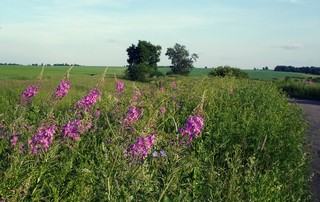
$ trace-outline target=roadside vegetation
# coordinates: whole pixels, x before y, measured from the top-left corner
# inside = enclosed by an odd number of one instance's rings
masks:
[[[155,78],[146,84],[122,79],[124,75],[111,67],[107,69],[86,67],[46,67],[39,77],[40,67],[27,67],[33,69],[23,74],[17,70],[4,71],[0,80],[0,166],[1,170],[0,199],[11,201],[93,201],[101,200],[114,201],[309,201],[311,197],[308,185],[308,163],[307,156],[303,149],[306,125],[302,116],[301,109],[287,101],[287,97],[272,83],[231,77],[221,78],[171,76],[162,78]]]

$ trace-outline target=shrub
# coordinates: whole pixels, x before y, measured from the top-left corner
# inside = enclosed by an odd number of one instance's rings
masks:
[[[235,68],[228,66],[220,66],[216,68],[213,68],[211,72],[209,72],[209,76],[212,77],[227,77],[244,78],[249,78],[247,73],[237,68]]]

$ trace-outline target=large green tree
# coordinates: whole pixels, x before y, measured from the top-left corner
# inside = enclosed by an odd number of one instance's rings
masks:
[[[184,45],[181,45],[179,44],[177,42],[173,48],[168,48],[166,54],[164,55],[167,55],[172,64],[171,69],[173,74],[189,74],[194,67],[193,65],[193,61],[194,63],[198,57],[198,55],[194,53],[190,56],[189,52]]]
[[[160,60],[161,48],[161,46],[151,44],[150,42],[144,41],[139,40],[138,44],[136,45],[132,44],[129,48],[127,48],[128,59],[127,61],[129,65],[126,73],[129,79],[132,80],[145,81],[149,79],[151,77],[159,74],[157,66],[157,64]]]

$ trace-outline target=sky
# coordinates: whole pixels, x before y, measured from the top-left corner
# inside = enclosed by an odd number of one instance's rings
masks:
[[[137,44],[140,39],[162,47],[159,65],[170,65],[170,61],[165,54],[166,50],[177,43],[185,46],[190,53],[196,53],[199,57],[194,66],[210,68],[225,65],[246,69],[261,68],[267,66],[271,69],[277,65],[308,66],[320,66],[320,0],[0,0],[0,63],[13,63],[24,64],[41,63],[48,64],[61,63],[104,66],[122,66],[127,65],[127,54],[126,49],[133,44]]]

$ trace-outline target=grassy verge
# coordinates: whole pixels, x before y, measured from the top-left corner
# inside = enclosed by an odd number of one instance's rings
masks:
[[[71,87],[65,98],[58,102],[52,101],[52,94],[59,82],[59,78],[48,78],[44,75],[39,91],[27,106],[18,105],[19,95],[32,81],[1,81],[0,144],[0,166],[1,170],[0,199],[12,201],[94,201],[98,200],[113,201],[266,201],[306,201],[310,199],[307,178],[308,166],[303,148],[305,129],[305,125],[299,108],[293,104],[288,103],[286,98],[273,84],[247,80],[196,78],[170,78],[156,80],[149,84],[141,84],[124,81],[125,91],[115,91],[116,82],[114,78],[105,78],[105,82],[98,82],[99,76],[83,76],[71,74]],[[39,142],[39,155],[32,153],[30,142],[39,132],[40,126],[55,126],[56,130],[52,141],[46,151]],[[76,107],[78,102],[98,83],[101,97],[88,111]],[[64,137],[66,125],[76,119],[85,125],[85,129],[76,131],[79,136],[76,140]],[[143,148],[147,155],[139,155],[141,151],[133,148]],[[201,117],[203,125],[199,121],[191,122],[196,117]],[[186,134],[193,135],[191,140]]]

